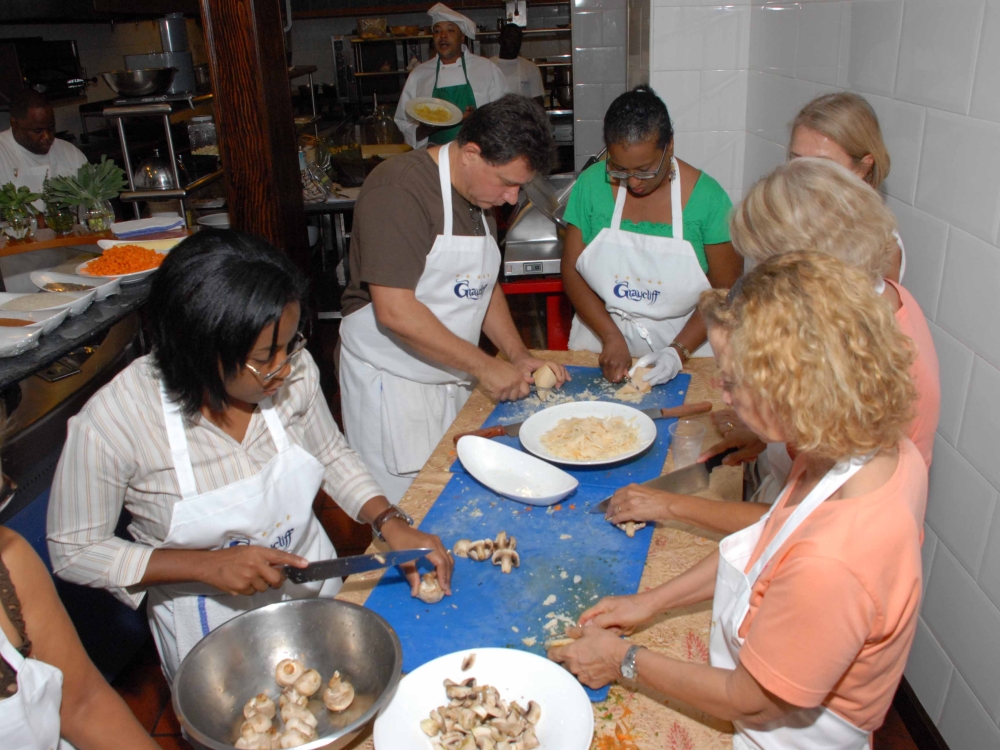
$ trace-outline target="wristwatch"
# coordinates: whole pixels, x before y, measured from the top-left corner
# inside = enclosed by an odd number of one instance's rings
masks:
[[[395,505],[391,505],[376,517],[371,523],[374,533],[380,541],[386,541],[381,530],[386,522],[394,518],[399,518],[403,520],[412,527],[415,522],[413,518]]]
[[[620,666],[620,671],[623,677],[630,680],[635,680],[637,676],[636,660],[636,656],[639,650],[644,647],[637,645],[632,645],[625,654]]]

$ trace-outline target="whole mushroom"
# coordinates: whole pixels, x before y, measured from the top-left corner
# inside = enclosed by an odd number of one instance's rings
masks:
[[[519,567],[519,555],[514,549],[508,548],[496,549],[492,556],[492,561],[494,565],[499,565],[503,573],[508,574],[511,572],[513,567]]]
[[[291,687],[296,681],[305,671],[305,667],[302,662],[296,659],[284,659],[277,664],[275,676],[276,682],[283,688]]]
[[[276,709],[274,701],[265,693],[260,693],[246,703],[244,710],[244,717],[249,719],[252,713],[259,713],[264,715],[271,719],[275,717]]]
[[[293,688],[300,694],[304,696],[311,696],[319,690],[322,685],[322,679],[319,673],[314,669],[308,669],[294,682]]]
[[[423,575],[418,588],[417,597],[426,603],[433,604],[440,602],[444,596],[444,592],[438,580],[436,572],[430,572]]]
[[[454,556],[458,557],[467,558],[469,557],[469,551],[472,544],[472,541],[468,539],[459,539],[454,545],[452,549]]]
[[[325,706],[331,711],[338,712],[346,710],[354,700],[355,692],[352,684],[342,680],[339,671],[335,671],[328,683],[328,687],[324,690],[322,698]]]

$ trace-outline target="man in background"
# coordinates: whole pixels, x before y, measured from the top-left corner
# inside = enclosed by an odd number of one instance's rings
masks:
[[[499,55],[489,59],[504,73],[509,93],[519,94],[533,99],[544,107],[543,96],[544,91],[541,73],[538,67],[531,61],[519,56],[522,43],[522,28],[513,23],[504,25],[499,37]]]

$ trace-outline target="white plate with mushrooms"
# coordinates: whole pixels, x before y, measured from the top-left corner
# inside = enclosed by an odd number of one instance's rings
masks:
[[[464,436],[458,441],[457,452],[462,464],[473,477],[493,491],[512,500],[538,506],[551,506],[566,497],[579,486],[578,480],[555,466],[525,453],[491,440],[476,436]]]
[[[611,464],[631,458],[645,451],[657,439],[656,423],[641,411],[625,404],[596,401],[558,404],[544,409],[532,415],[522,424],[519,434],[521,445],[528,451],[546,461],[572,466],[593,466]],[[554,452],[552,439],[561,431],[567,432],[566,436],[559,436],[565,451]],[[574,422],[581,427],[574,431],[566,427]]]
[[[451,653],[426,663],[401,680],[391,701],[379,714],[374,727],[375,748],[418,750],[435,748],[428,732],[435,730],[428,721],[423,728],[421,723],[432,717],[431,712],[449,704],[445,684],[446,679],[459,684],[473,676],[478,687],[489,686],[495,688],[509,712],[501,719],[492,708],[486,719],[473,718],[472,723],[479,727],[499,724],[498,731],[513,732],[516,723],[523,732],[529,731],[537,738],[538,744],[524,743],[545,750],[589,750],[593,733],[593,707],[584,689],[571,674],[558,665],[540,656],[516,649],[482,648]],[[536,704],[533,724],[528,721],[529,702]],[[512,718],[513,701],[524,710]],[[442,747],[453,747],[442,742]]]

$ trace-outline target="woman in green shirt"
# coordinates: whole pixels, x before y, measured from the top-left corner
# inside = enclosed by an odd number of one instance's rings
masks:
[[[695,309],[701,292],[711,287],[730,288],[742,271],[742,260],[729,241],[728,222],[731,200],[714,179],[673,156],[673,132],[666,106],[648,86],[639,86],[615,99],[604,119],[604,136],[609,156],[583,172],[575,185],[564,216],[568,224],[561,267],[564,288],[576,309],[568,348],[597,351],[605,378],[618,383],[629,373],[633,357],[641,357],[636,366],[652,367],[643,378],[654,386],[674,378],[692,352],[706,342],[706,327]]]

